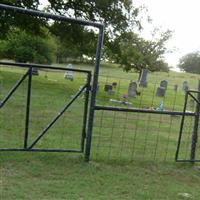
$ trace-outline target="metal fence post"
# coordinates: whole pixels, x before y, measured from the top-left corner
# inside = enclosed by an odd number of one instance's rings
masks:
[[[31,96],[32,82],[32,67],[30,67],[29,70],[28,82],[27,95],[26,113],[25,126],[24,144],[24,147],[26,150],[28,141],[29,125],[30,111],[30,109]]]
[[[89,97],[90,89],[91,77],[91,73],[88,73],[87,76],[87,86],[85,94],[85,97],[84,102],[85,100],[84,107],[83,122],[82,132],[81,145],[81,151],[84,152],[84,148],[86,133],[87,122],[88,112]]]
[[[91,96],[90,109],[89,113],[88,126],[87,137],[86,142],[85,159],[88,162],[90,158],[90,151],[91,147],[92,133],[94,117],[95,106],[96,100],[96,96],[98,84],[99,69],[101,57],[101,50],[103,45],[104,33],[104,26],[102,25],[99,29],[99,33],[97,45],[96,56],[96,60],[95,67],[93,75],[93,82],[91,92],[92,90]]]
[[[181,141],[183,130],[185,118],[186,108],[187,108],[188,96],[188,92],[186,92],[185,96],[185,100],[184,104],[183,113],[181,121],[180,129],[179,134],[177,147],[175,156],[175,160],[178,161],[179,152],[181,143]]]
[[[193,130],[192,137],[191,151],[190,158],[191,162],[194,162],[195,161],[196,145],[196,144],[198,140],[198,129],[200,114],[200,106],[198,102],[196,105],[195,113],[195,117]],[[198,89],[197,98],[199,102],[200,100],[200,79],[198,82]]]

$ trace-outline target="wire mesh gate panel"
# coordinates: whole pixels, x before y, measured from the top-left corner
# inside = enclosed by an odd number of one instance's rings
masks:
[[[1,88],[2,88],[0,96],[1,99],[0,110],[1,121],[0,150],[9,150],[50,151],[64,151],[83,152],[84,146],[84,142],[86,135],[86,126],[88,105],[90,84],[91,75],[90,71],[74,69],[67,69],[49,66],[35,65],[38,75],[34,75],[33,70],[33,65],[25,64],[21,64],[5,63],[1,62],[0,72],[1,76]],[[64,72],[67,71],[73,71],[74,80],[71,81],[64,79]]]
[[[199,84],[199,90],[197,91],[193,91],[191,90],[187,91],[185,99],[185,103],[183,113],[184,113],[182,117],[180,130],[178,143],[177,148],[176,157],[176,161],[183,162],[200,162],[200,149],[199,134],[199,130],[200,102],[200,81]],[[185,118],[185,113],[190,109],[191,105],[194,106],[195,110],[195,115],[191,123],[188,122],[186,116]],[[192,122],[193,127],[191,128],[189,127]]]
[[[179,85],[178,89],[174,87],[177,83],[173,80],[170,80],[167,87],[166,94],[162,97],[157,96],[157,89],[160,85],[160,80],[151,80],[147,87],[137,87],[138,96],[132,97],[128,97],[128,87],[132,80],[138,80],[136,76],[131,79],[120,77],[115,77],[111,75],[103,75],[99,80],[99,88],[96,101],[98,105],[95,106],[95,118],[93,134],[92,153],[92,158],[99,160],[118,160],[130,161],[135,160],[158,161],[174,161],[182,117],[184,115],[187,124],[186,135],[191,134],[194,125],[195,115],[195,106],[191,105],[184,113],[183,110],[185,97],[185,93]],[[112,91],[107,91],[105,86],[112,85]],[[192,84],[190,86],[196,89],[197,83]],[[161,108],[161,102],[164,108]]]

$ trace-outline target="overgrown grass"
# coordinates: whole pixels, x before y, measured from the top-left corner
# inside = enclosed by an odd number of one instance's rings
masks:
[[[92,160],[89,164],[84,162],[83,155],[79,154],[57,153],[32,153],[0,152],[0,168],[1,176],[0,183],[1,199],[5,200],[24,199],[45,199],[55,200],[66,199],[182,199],[186,198],[200,199],[200,176],[199,165],[179,164],[174,162],[174,155],[176,148],[181,117],[176,117],[147,114],[120,113],[97,111],[95,115],[92,149]],[[40,71],[40,76],[33,76],[33,84],[30,121],[29,145],[52,119],[72,97],[79,88],[85,81],[85,75],[76,73],[74,81],[64,80],[63,73]],[[152,98],[153,93],[161,80],[165,79],[169,81],[168,89],[164,100],[166,109],[173,110],[181,110],[184,100],[184,94],[181,87],[183,81],[187,80],[192,88],[196,88],[199,75],[171,72],[169,73],[153,73],[148,76],[149,88],[139,88],[143,95],[126,101],[133,102],[133,106],[142,108],[157,107],[162,98],[156,97]],[[62,148],[79,149],[81,136],[84,99],[82,95],[47,134],[39,141],[35,147],[40,148]],[[10,147],[23,148],[27,79],[9,101],[0,111],[0,147]],[[122,99],[122,95],[126,93],[130,80],[137,80],[137,74],[124,72],[115,66],[103,65],[100,72],[99,88],[97,100],[97,104],[104,105],[112,105],[109,99]],[[10,68],[0,67],[0,100],[25,71],[18,68]],[[191,142],[190,135],[194,120],[189,117],[186,121],[185,136],[180,155],[185,158],[189,156]],[[114,82],[118,82],[119,89],[112,97],[104,92],[104,84]],[[173,84],[179,84],[178,93],[174,93]],[[77,65],[76,68],[94,69],[90,66],[85,66]],[[199,155],[199,147],[197,157]]]

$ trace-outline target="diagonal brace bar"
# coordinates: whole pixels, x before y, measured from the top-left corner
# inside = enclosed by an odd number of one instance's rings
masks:
[[[192,92],[188,92],[188,93],[196,102],[196,103],[200,104],[199,98],[198,100],[193,94],[190,93]],[[198,94],[199,96],[199,91]]]
[[[66,105],[65,106],[61,111],[61,112],[58,113],[56,117],[54,117],[52,121],[48,124],[46,128],[44,129],[43,130],[35,140],[28,148],[29,149],[31,149],[45,134],[55,123],[64,113],[70,106],[80,95],[88,85],[87,82],[82,88],[80,91],[78,91],[71,101]]]
[[[29,69],[16,83],[13,87],[9,92],[5,98],[1,101],[0,102],[0,108],[2,108],[12,95],[17,89],[25,79],[28,75],[29,73]]]

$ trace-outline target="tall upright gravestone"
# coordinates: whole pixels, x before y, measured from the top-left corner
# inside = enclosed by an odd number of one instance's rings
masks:
[[[187,92],[189,90],[189,86],[187,81],[184,81],[182,87],[183,91]]]
[[[147,78],[148,70],[146,69],[142,69],[142,71],[139,78],[139,86],[142,87],[147,87]]]
[[[73,76],[73,71],[69,70],[67,70],[64,75],[64,78],[69,80],[73,81],[74,77]],[[72,64],[68,64],[67,66],[68,67],[66,68],[73,69],[73,65]]]
[[[164,89],[167,90],[168,82],[166,80],[162,80],[160,83],[160,87],[166,88]]]
[[[137,93],[137,83],[135,82],[130,82],[128,89],[128,96],[131,97],[136,97]]]
[[[165,93],[167,89],[168,82],[166,80],[162,80],[160,83],[160,85],[157,89],[156,94],[156,96],[160,97],[164,97],[165,95]]]

